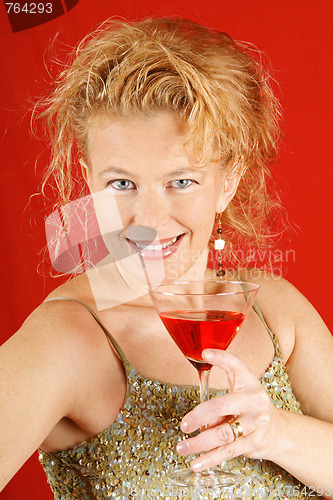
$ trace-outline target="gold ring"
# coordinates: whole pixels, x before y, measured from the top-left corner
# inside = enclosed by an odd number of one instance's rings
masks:
[[[235,441],[242,437],[244,435],[242,426],[240,422],[236,420],[232,419],[233,420],[228,421],[229,424],[233,433]]]

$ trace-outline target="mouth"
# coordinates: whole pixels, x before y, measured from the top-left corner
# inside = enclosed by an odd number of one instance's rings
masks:
[[[153,259],[157,259],[166,258],[177,250],[183,237],[184,237],[184,233],[172,238],[159,240],[159,243],[153,244],[150,242],[140,241],[136,241],[126,238],[129,244],[134,251],[144,258]]]

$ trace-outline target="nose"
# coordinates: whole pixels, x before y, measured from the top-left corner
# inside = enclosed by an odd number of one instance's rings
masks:
[[[160,229],[169,221],[169,209],[167,201],[162,193],[158,193],[151,190],[144,190],[138,194],[134,206],[134,225],[150,227],[158,231]]]

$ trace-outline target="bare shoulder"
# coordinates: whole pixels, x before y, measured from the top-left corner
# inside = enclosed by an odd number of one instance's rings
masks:
[[[238,274],[242,279],[260,286],[256,299],[257,304],[267,324],[271,330],[278,338],[283,357],[286,363],[291,354],[295,344],[295,325],[296,320],[293,305],[295,297],[300,295],[296,288],[284,278],[268,272],[256,269],[243,270]]]
[[[331,341],[330,335],[318,313],[307,299],[294,285],[284,278],[268,272],[264,271],[249,269],[251,270],[245,270],[240,273],[242,279],[258,284],[260,287],[256,301],[269,327],[278,338],[285,362],[289,361],[296,345],[297,340],[299,341],[300,336],[304,337],[312,335],[313,328]]]
[[[42,382],[47,380],[49,386],[57,387],[62,395],[61,405],[65,414],[70,413],[73,400],[72,395],[80,384],[80,380],[82,376],[82,366],[85,366],[85,372],[87,379],[93,380],[93,374],[97,371],[96,360],[101,359],[110,353],[110,349],[105,349],[108,344],[104,333],[88,310],[80,303],[71,299],[75,299],[93,305],[82,280],[80,282],[72,281],[55,289],[26,319],[19,330],[1,347],[0,358],[4,376],[12,371],[10,367],[16,367],[24,380],[26,373],[26,378],[36,390],[42,392],[45,388]],[[56,298],[62,300],[48,300]],[[7,380],[11,383],[9,375]]]
[[[32,339],[36,336],[43,338],[46,342],[56,338],[63,341],[67,338],[68,340],[73,339],[80,333],[81,340],[84,338],[86,320],[89,314],[81,304],[75,300],[85,302],[91,302],[85,286],[80,286],[80,282],[75,279],[69,281],[53,290],[49,295],[28,317],[23,324],[19,331],[22,336],[27,335]],[[80,281],[83,285],[85,281]]]
[[[238,274],[242,279],[259,285],[262,290],[266,293],[271,293],[275,296],[286,293],[286,292],[291,293],[295,292],[299,293],[297,289],[287,280],[279,275],[270,272],[265,270],[255,269],[241,269]]]
[[[90,306],[93,307],[94,302],[89,281],[89,280],[86,274],[82,274],[70,279],[64,283],[53,290],[46,298],[44,302],[57,298],[60,299],[75,299],[85,303]]]
[[[27,318],[20,329],[17,333],[22,337],[29,336],[31,342],[36,338],[44,347],[49,343],[56,344],[58,353],[64,346],[65,347],[71,342],[76,342],[84,347],[85,342],[88,340],[91,329],[87,327],[87,320],[89,320],[89,312],[77,302],[64,299],[57,300],[46,300],[35,309]],[[52,298],[60,298],[58,295]]]
[[[108,363],[111,350],[105,334],[96,320],[85,305],[94,311],[96,307],[90,287],[88,278],[84,275],[80,275],[55,289],[28,317],[20,329],[9,341],[16,343],[20,352],[28,345],[34,350],[36,357],[43,358],[48,365],[48,360],[62,365],[61,372],[72,373],[77,370],[79,378],[82,373],[82,364],[86,365],[85,372],[88,379],[88,370],[96,370],[96,364],[94,360],[107,358]]]
[[[27,364],[35,363],[35,373],[42,372],[46,375],[58,377],[79,381],[82,363],[89,369],[91,359],[105,348],[105,336],[92,316],[87,309],[77,302],[65,299],[59,300],[46,301],[41,304],[30,314],[17,332],[7,341],[3,347],[18,363],[20,358],[22,368]],[[55,291],[52,297],[60,297]]]
[[[259,305],[267,315],[268,322],[270,317],[282,315],[291,323],[296,327],[308,319],[316,320],[322,322],[318,313],[306,297],[291,283],[286,279],[266,271],[254,270],[241,271],[242,278],[259,285],[260,287],[257,298],[257,301]]]
[[[94,358],[102,363],[106,345],[105,336],[98,328],[96,323],[87,310],[75,302],[64,300],[45,302],[33,311],[20,328],[0,349],[0,399],[2,403],[0,409],[0,490],[24,462],[46,438],[59,420],[65,416],[70,416],[77,403],[78,387],[82,388],[85,397],[87,391],[92,390],[88,383],[82,386],[82,365],[85,370],[85,380],[96,382],[97,362],[93,363]],[[13,454],[13,442],[15,442],[15,454]]]
[[[286,279],[270,272],[255,269],[241,270],[240,276],[245,280],[259,285],[260,287],[257,297],[257,301],[260,307],[271,317],[273,311],[270,310],[274,308],[274,315],[276,310],[289,320],[296,324],[297,319],[304,314],[305,310],[314,310],[310,303],[295,286]]]

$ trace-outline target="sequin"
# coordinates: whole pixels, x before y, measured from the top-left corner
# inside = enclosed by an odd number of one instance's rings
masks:
[[[180,500],[256,499],[279,500],[283,498],[304,499],[320,499],[311,491],[307,496],[304,486],[284,470],[275,464],[264,460],[253,460],[240,456],[226,463],[230,468],[241,473],[242,479],[238,485],[228,488],[204,489],[196,490],[173,486],[167,479],[168,472],[188,465],[194,457],[181,457],[175,451],[176,444],[183,436],[180,430],[180,422],[183,416],[200,402],[198,387],[178,386],[144,378],[125,358],[124,362],[128,383],[128,390],[125,402],[115,421],[110,427],[94,438],[65,451],[49,453],[39,450],[39,459],[45,471],[56,500],[84,500],[109,498],[120,500],[144,499],[159,500],[175,499]],[[283,362],[277,339],[270,331],[275,348],[274,360],[261,379],[261,383],[267,392],[274,405],[293,412],[303,413],[292,391],[286,368]],[[225,393],[225,391],[211,391],[212,397]]]

